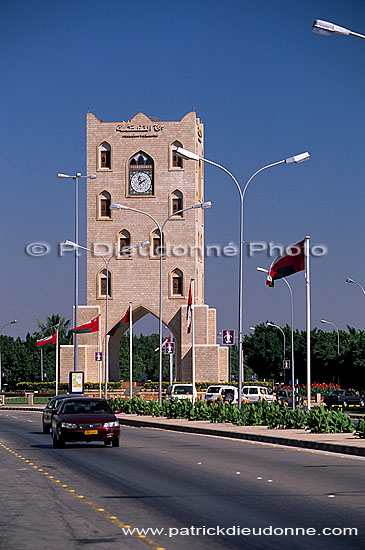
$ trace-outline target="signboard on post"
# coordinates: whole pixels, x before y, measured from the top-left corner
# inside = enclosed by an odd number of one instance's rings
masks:
[[[165,355],[166,354],[170,355],[174,354],[174,346],[175,346],[174,342],[166,342],[164,346]]]
[[[234,330],[223,330],[222,333],[222,341],[223,345],[234,345],[235,336],[234,334]]]
[[[95,361],[102,361],[102,352],[95,352]]]
[[[290,369],[290,360],[284,360],[283,363],[283,369]]]
[[[69,393],[77,393],[81,394],[84,393],[84,372],[82,371],[73,371],[69,372]]]

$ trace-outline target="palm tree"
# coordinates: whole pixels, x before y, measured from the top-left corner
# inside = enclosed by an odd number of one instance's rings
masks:
[[[40,332],[43,337],[49,336],[54,333],[54,332],[58,324],[59,333],[59,337],[63,339],[63,338],[67,338],[68,328],[69,328],[70,320],[66,320],[58,314],[52,314],[51,316],[46,318],[46,322],[44,323],[39,320],[37,322]]]

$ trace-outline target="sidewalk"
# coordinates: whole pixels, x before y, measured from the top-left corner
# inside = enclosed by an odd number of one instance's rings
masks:
[[[230,424],[215,424],[208,421],[191,421],[183,419],[169,419],[162,417],[140,416],[133,414],[125,414],[119,413],[117,416],[121,425],[137,427],[144,427],[164,429],[172,431],[232,438],[253,441],[318,450],[365,457],[365,439],[361,439],[350,433],[326,434],[316,434],[303,430],[296,430],[290,429],[286,430],[270,429],[264,426],[237,426]],[[0,411],[7,410],[42,411],[45,406],[36,404],[32,406],[22,405],[10,405],[0,406]]]

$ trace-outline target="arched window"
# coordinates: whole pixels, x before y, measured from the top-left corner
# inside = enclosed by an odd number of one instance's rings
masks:
[[[99,297],[106,297],[106,296],[108,292],[108,297],[112,297],[111,278],[111,273],[105,269],[104,269],[99,273],[99,277],[98,292]]]
[[[154,195],[154,162],[152,158],[143,151],[139,151],[129,159],[129,187],[128,191],[130,195]]]
[[[106,191],[102,191],[99,195],[98,206],[98,217],[101,218],[111,218],[111,210],[110,206],[111,202],[111,197],[110,193]]]
[[[182,169],[183,167],[183,158],[176,153],[176,148],[179,147],[183,147],[182,143],[178,141],[174,141],[176,142],[173,142],[170,148],[171,152],[171,160],[170,162],[171,168],[178,168]]]
[[[120,255],[126,257],[130,257],[131,255],[131,250],[124,250],[127,248],[131,246],[131,236],[129,231],[125,229],[124,229],[119,232],[118,236],[119,242],[119,249]]]
[[[183,274],[181,270],[177,268],[171,273],[171,295],[174,296],[183,296]]]
[[[98,162],[99,168],[111,169],[111,147],[109,143],[105,141],[99,145],[99,160]]]
[[[157,229],[152,232],[152,243],[151,241],[152,255],[154,257],[160,257],[161,253],[163,254],[164,251],[161,247],[160,231]]]
[[[171,213],[174,214],[179,211],[183,209],[183,195],[181,191],[177,190],[175,190],[171,195]],[[176,215],[179,216],[183,216],[182,212]]]

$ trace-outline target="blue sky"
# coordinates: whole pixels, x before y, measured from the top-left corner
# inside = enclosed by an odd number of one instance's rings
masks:
[[[361,0],[240,0],[199,0],[174,3],[164,0],[112,0],[102,3],[91,0],[77,0],[60,2],[15,0],[3,6],[1,22],[2,187],[4,195],[1,222],[1,323],[17,318],[18,324],[7,328],[7,334],[23,336],[36,330],[36,321],[57,312],[70,319],[73,305],[73,258],[57,256],[57,243],[73,237],[74,193],[72,181],[56,179],[57,172],[85,172],[85,115],[88,108],[103,121],[125,121],[140,111],[163,120],[178,120],[194,107],[205,124],[205,155],[233,172],[242,185],[258,168],[296,153],[311,151],[311,161],[300,165],[284,165],[270,169],[253,180],[248,191],[245,212],[245,240],[292,244],[311,234],[313,244],[327,246],[328,254],[312,261],[312,323],[315,327],[323,317],[344,328],[347,324],[364,329],[363,295],[358,287],[344,283],[347,276],[364,284],[364,213],[365,41],[351,37],[322,37],[310,32],[314,18],[326,19],[365,34],[365,3]],[[282,325],[290,320],[286,285],[279,281],[273,290],[265,287],[264,275],[256,272],[257,264],[268,268],[272,259],[263,253],[245,259],[244,330],[267,319]],[[239,195],[226,174],[212,167],[206,167],[205,197],[215,206],[206,215],[206,244],[223,244],[239,241]],[[206,261],[205,300],[218,311],[218,329],[236,327],[238,258],[211,258]],[[291,277],[295,300],[295,326],[305,328],[305,286],[302,272]],[[23,251],[28,242],[48,242],[52,250],[41,258],[30,257]],[[81,243],[85,242],[85,184],[81,184]],[[140,330],[157,331],[157,321],[140,322]],[[81,270],[80,303],[85,303],[85,269]]]

